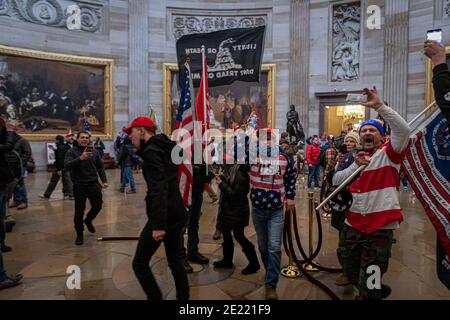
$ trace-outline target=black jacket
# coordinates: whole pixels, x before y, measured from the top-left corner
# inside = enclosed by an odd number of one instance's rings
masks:
[[[64,165],[64,170],[70,170],[72,180],[74,184],[87,184],[99,181],[98,180],[97,175],[99,176],[102,182],[106,183],[107,181],[106,174],[104,168],[103,163],[97,150],[93,149],[93,153],[91,157],[86,160],[82,161],[80,158],[86,147],[81,147],[75,141],[74,147],[67,151],[65,158]]]
[[[4,132],[0,132],[0,185],[3,186],[13,181],[14,177],[6,161],[5,157],[5,153],[14,149],[14,142],[13,135],[9,133],[6,133],[6,129]]]
[[[435,93],[435,97],[436,101],[448,123],[450,123],[450,72],[447,64],[440,64],[433,69],[433,84]]]
[[[213,173],[207,173],[206,170],[206,165],[204,164],[199,165],[195,164],[193,166],[193,193],[201,193],[201,195],[204,191],[204,187],[206,183],[210,183],[213,177]]]
[[[21,158],[23,167],[26,167],[28,162],[30,161],[32,154],[31,146],[30,145],[28,141],[15,132],[11,132],[8,134],[12,135],[12,137],[14,145],[14,150],[17,151]]]
[[[250,188],[250,180],[249,175],[245,167],[241,165],[235,176],[233,183],[231,185],[230,179],[226,179],[223,175],[221,178],[222,182],[219,186],[221,193],[221,197],[220,201],[222,222],[229,227],[246,227],[249,223],[249,212],[250,214],[248,196]]]
[[[66,153],[71,149],[67,144],[63,143],[64,144],[57,144],[57,147],[55,151],[55,162],[54,164],[57,171],[61,171],[64,169],[64,165],[65,157]]]
[[[143,160],[143,173],[147,186],[146,207],[146,211],[152,230],[162,230],[169,231],[185,225],[187,212],[184,206],[178,185],[178,166],[173,163],[171,159],[171,152],[176,144],[163,134],[159,134],[154,136],[142,145],[141,149],[138,153]]]

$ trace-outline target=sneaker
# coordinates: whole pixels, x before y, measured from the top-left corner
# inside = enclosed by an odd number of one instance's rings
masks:
[[[84,224],[85,224],[89,232],[94,234],[96,231],[95,227],[93,226],[92,221],[84,220]]]
[[[128,193],[132,194],[136,194],[137,193],[136,190],[132,190]]]
[[[278,300],[278,296],[275,288],[267,287],[266,286],[265,295],[265,299],[268,300]]]
[[[0,290],[13,287],[19,285],[23,277],[21,274],[18,274],[14,276],[6,276],[8,277],[4,280],[0,282]]]
[[[8,208],[14,208],[19,206],[20,204],[15,202],[11,202],[13,203],[9,204]]]
[[[43,194],[39,194],[38,197],[44,199],[48,200],[50,197]]]
[[[7,253],[5,252],[10,252],[12,251],[12,247],[8,246],[4,244],[2,244],[0,250],[1,248],[1,252]]]
[[[28,208],[28,207],[27,203],[23,203],[19,204],[16,208],[18,210],[23,210]]]
[[[184,263],[184,267],[187,274],[193,273],[193,267],[189,264],[187,260],[185,258]]]
[[[343,273],[336,279],[335,284],[338,286],[347,286],[351,284],[351,283],[347,276]]]
[[[243,275],[250,275],[258,272],[260,268],[259,262],[258,264],[250,264],[245,268],[241,271],[242,276]]]
[[[213,236],[213,240],[220,240],[221,238],[221,231],[218,229],[217,228]]]
[[[188,255],[188,259],[187,260],[192,263],[203,265],[205,265],[209,263],[209,259],[203,255],[198,252],[197,253],[190,255]]]
[[[76,239],[75,244],[79,246],[79,245],[83,245],[84,239],[83,240],[83,235],[78,235]]]

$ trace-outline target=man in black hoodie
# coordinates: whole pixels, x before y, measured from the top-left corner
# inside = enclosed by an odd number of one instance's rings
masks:
[[[179,254],[181,246],[181,236],[187,213],[183,203],[178,184],[178,166],[174,164],[171,158],[172,150],[176,144],[163,134],[156,135],[156,127],[152,120],[143,116],[135,119],[129,127],[123,130],[130,136],[140,155],[143,160],[143,174],[147,185],[146,210],[148,221],[142,231],[139,240],[133,262],[133,269],[148,299],[161,300],[162,294],[149,266],[150,260],[163,241],[164,243],[168,264],[174,278],[178,300],[189,300],[189,284],[183,262]]]
[[[82,131],[77,134],[77,139],[73,146],[66,154],[64,165],[65,170],[70,170],[75,200],[75,210],[74,223],[77,236],[75,245],[83,245],[83,232],[84,228],[83,223],[84,213],[86,205],[86,200],[89,199],[91,207],[84,222],[90,233],[95,233],[95,229],[92,223],[102,208],[102,188],[108,188],[107,179],[102,161],[98,152],[90,143],[91,135],[87,132]],[[100,176],[101,184],[97,181]]]
[[[62,179],[63,185],[63,193],[64,197],[68,197],[73,200],[73,187],[72,182],[68,173],[64,168],[65,155],[71,147],[66,144],[63,136],[59,135],[56,138],[56,144],[57,148],[52,150],[55,152],[55,160],[54,167],[55,165],[55,170],[52,175],[49,183],[47,188],[45,192],[41,197],[45,199],[49,199],[52,193],[56,187],[60,179]]]

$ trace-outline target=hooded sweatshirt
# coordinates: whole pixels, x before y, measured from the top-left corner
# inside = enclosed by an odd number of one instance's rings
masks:
[[[178,184],[178,166],[173,163],[171,159],[171,153],[176,144],[163,134],[159,134],[150,138],[147,142],[143,143],[138,153],[143,160],[143,174],[148,188],[146,198],[146,211],[152,230],[160,230],[169,231],[181,227],[185,224],[187,212],[183,203]]]

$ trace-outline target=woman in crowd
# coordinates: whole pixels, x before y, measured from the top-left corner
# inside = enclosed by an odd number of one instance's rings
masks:
[[[226,165],[223,174],[215,176],[215,181],[218,185],[221,191],[221,197],[220,201],[223,242],[223,259],[219,261],[214,262],[214,267],[230,269],[234,267],[233,261],[234,247],[232,231],[236,240],[241,246],[245,255],[249,262],[248,266],[241,271],[242,274],[247,275],[256,273],[260,268],[254,245],[244,236],[244,229],[249,223],[249,216],[250,212],[249,208],[248,197],[250,182],[249,174],[244,165],[233,164],[231,165]]]

